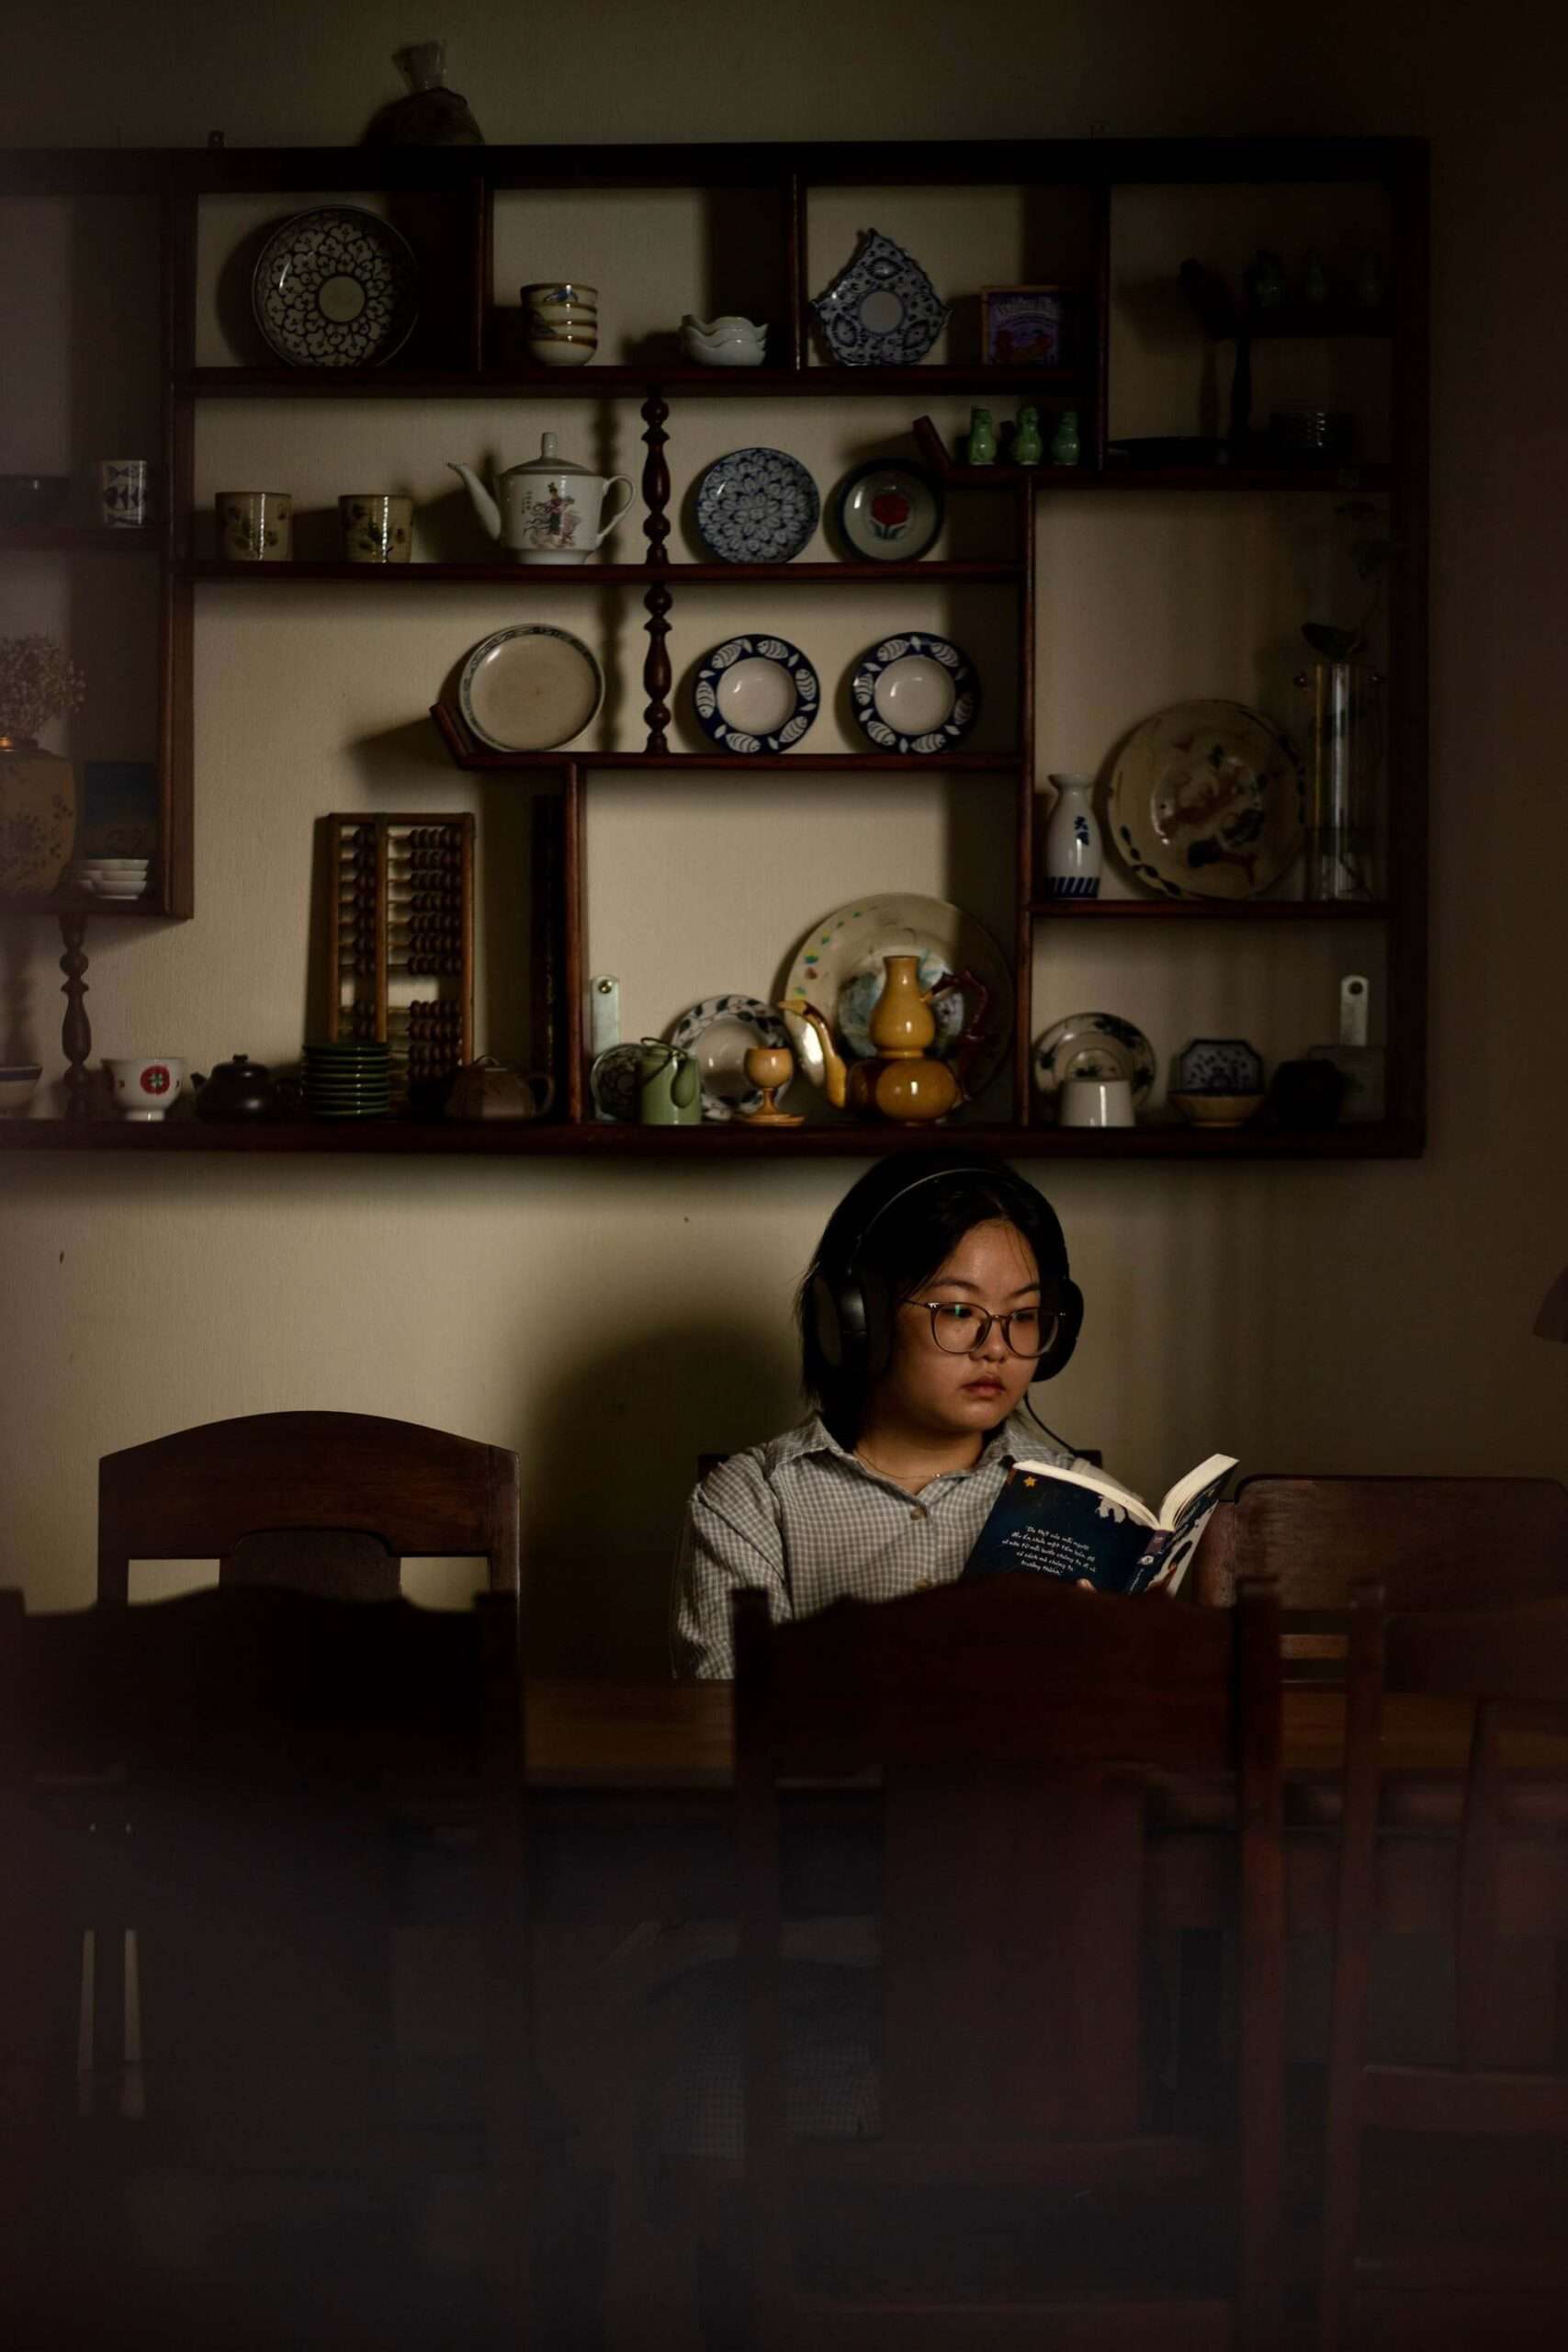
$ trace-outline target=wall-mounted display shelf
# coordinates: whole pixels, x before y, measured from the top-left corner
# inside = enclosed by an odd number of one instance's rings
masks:
[[[153,198],[163,277],[161,507],[155,526],[123,532],[60,526],[0,529],[0,560],[89,562],[107,553],[155,556],[159,622],[159,842],[146,899],[108,910],[70,890],[0,900],[0,916],[56,918],[62,934],[70,1120],[0,1120],[0,1148],[667,1157],[693,1160],[863,1154],[951,1133],[825,1123],[761,1135],[731,1122],[690,1130],[611,1126],[592,1118],[587,1088],[586,804],[595,778],[613,771],[645,778],[760,769],[888,778],[951,771],[1014,796],[1009,1115],[964,1133],[1012,1155],[1219,1160],[1393,1157],[1423,1148],[1426,1090],[1427,473],[1427,148],[1412,140],[1191,140],[585,147],[19,153],[0,159],[0,198]],[[553,843],[533,939],[547,1014],[537,1046],[556,1078],[557,1114],[524,1127],[383,1122],[225,1128],[182,1117],[143,1127],[95,1117],[85,981],[89,923],[192,917],[193,715],[196,602],[244,590],[267,600],[305,588],[377,601],[422,588],[503,590],[508,596],[608,588],[641,595],[647,620],[641,729],[626,747],[502,753],[481,745],[445,701],[431,718],[455,765],[489,779],[538,777]],[[1314,903],[1296,899],[1042,900],[1036,849],[1043,688],[1036,677],[1035,514],[1060,496],[1192,498],[1305,494],[1387,501],[1386,689],[1382,832],[1399,845],[1375,902]],[[324,560],[238,565],[213,560],[195,495],[197,417],[208,403],[367,401],[637,404],[644,447],[642,558],[539,570],[501,560],[358,565]],[[1354,923],[1376,931],[1386,1007],[1386,1118],[1309,1133],[1253,1125],[1223,1132],[1152,1122],[1131,1130],[1064,1130],[1047,1124],[1030,1076],[1032,944],[1058,923],[1111,925],[1106,941],[1251,931]],[[1112,441],[1113,211],[1167,187],[1208,200],[1214,193],[1373,191],[1387,225],[1383,300],[1290,300],[1232,319],[1214,306],[1189,321],[1196,370],[1209,341],[1316,340],[1384,370],[1388,445],[1352,464],[1279,461],[1277,450],[1233,431],[1224,462],[1129,464]],[[690,754],[672,740],[671,614],[683,593],[786,588],[823,599],[914,582],[1006,595],[990,658],[1016,669],[1018,722],[1008,744],[925,759],[882,753]],[[673,559],[670,448],[697,406],[717,399],[737,413],[774,401],[902,402],[919,455],[993,543],[931,561],[733,564]],[[812,209],[853,192],[887,191],[1006,190],[1071,222],[1069,364],[1039,370],[983,358],[979,336],[932,364],[856,367],[832,363],[817,339],[811,300],[823,271],[808,247]],[[772,322],[763,367],[704,368],[669,349],[568,370],[529,365],[517,311],[494,294],[499,207],[575,191],[634,206],[647,190],[685,191],[716,210],[745,198],[750,266]],[[214,342],[198,332],[202,207],[258,195],[298,209],[337,193],[383,202],[415,252],[423,300],[408,341],[380,367],[207,366]],[[978,404],[1032,399],[1079,416],[1080,464],[970,467],[926,410],[941,397]],[[1181,309],[1174,259],[1166,290]]]

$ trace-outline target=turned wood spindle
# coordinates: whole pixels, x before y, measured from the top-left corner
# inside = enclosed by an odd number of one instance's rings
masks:
[[[669,414],[669,406],[656,388],[650,389],[641,411],[647,427],[642,437],[649,453],[643,469],[642,488],[646,509],[647,562],[650,568],[666,569],[670,561],[665,546],[670,528],[668,510],[671,484],[665,452],[668,437],[663,428]],[[672,600],[668,585],[658,581],[645,592],[649,649],[645,661],[644,681],[649,701],[644,716],[648,733],[646,750],[661,754],[669,752],[668,729],[671,714],[667,700],[672,685],[672,672],[666,643],[670,631],[667,617]]]
[[[84,1004],[87,989],[84,977],[89,966],[85,948],[87,917],[84,914],[61,914],[60,922],[64,950],[59,967],[66,978],[62,992],[68,1002],[62,1031],[62,1044],[66,1057],[67,1118],[81,1119],[92,1116],[91,1079],[86,1065],[92,1050],[92,1032]]]

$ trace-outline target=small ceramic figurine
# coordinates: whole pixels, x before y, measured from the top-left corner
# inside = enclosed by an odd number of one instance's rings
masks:
[[[971,415],[971,424],[966,446],[966,460],[971,465],[989,464],[996,460],[998,449],[991,411],[983,407],[974,407]]]
[[[1322,253],[1314,248],[1309,250],[1303,257],[1302,288],[1303,301],[1311,308],[1323,308],[1330,300],[1330,286],[1325,264]]]
[[[1044,448],[1040,428],[1040,413],[1037,407],[1029,405],[1020,411],[1012,446],[1013,461],[1021,466],[1039,465],[1043,459]]]
[[[1080,460],[1081,451],[1077,411],[1071,409],[1063,412],[1055,429],[1051,447],[1051,458],[1055,465],[1066,467],[1077,466]]]

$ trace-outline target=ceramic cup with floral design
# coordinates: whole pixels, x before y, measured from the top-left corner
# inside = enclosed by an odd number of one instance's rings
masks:
[[[218,492],[216,502],[219,554],[225,560],[239,562],[276,560],[285,561],[290,558],[293,493],[268,491]]]
[[[598,289],[576,282],[558,280],[524,286],[520,290],[528,350],[535,362],[550,367],[579,367],[592,360],[598,345]]]
[[[181,1091],[186,1069],[184,1059],[164,1056],[141,1057],[104,1057],[103,1065],[112,1079],[117,1108],[127,1119],[140,1121],[162,1120]]]
[[[122,528],[141,527],[148,520],[150,466],[145,458],[103,459],[97,463],[101,520],[106,526]]]
[[[406,563],[411,558],[413,499],[405,495],[363,492],[340,494],[337,502],[344,560],[351,563]]]

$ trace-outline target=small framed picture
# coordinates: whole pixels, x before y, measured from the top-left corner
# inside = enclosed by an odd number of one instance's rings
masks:
[[[985,364],[1042,370],[1058,369],[1070,364],[1072,298],[1067,288],[1058,285],[989,287],[980,288],[982,358]]]

